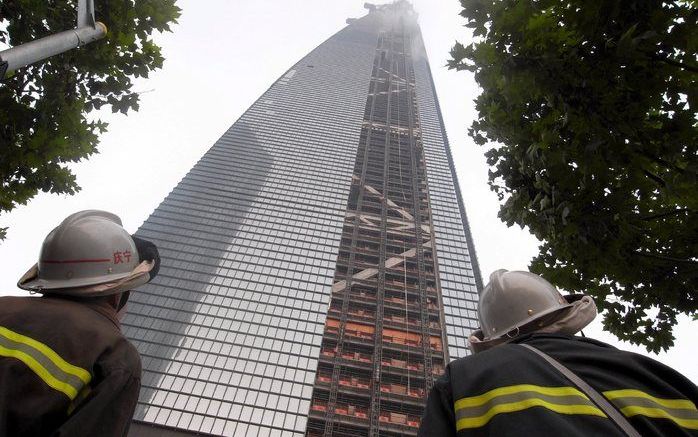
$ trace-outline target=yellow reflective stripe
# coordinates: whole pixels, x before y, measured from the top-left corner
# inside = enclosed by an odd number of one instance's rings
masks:
[[[651,418],[665,419],[670,420],[682,427],[690,429],[698,429],[698,410],[692,401],[685,399],[673,399],[659,398],[648,394],[642,391],[634,389],[617,390],[607,391],[603,393],[626,417],[630,417],[639,415]]]
[[[80,390],[90,382],[91,374],[86,370],[68,363],[48,346],[27,336],[15,332],[5,327],[0,326],[0,356],[15,358],[26,365],[50,387],[64,394],[71,400],[77,396]]]
[[[527,384],[515,385],[497,388],[480,395],[458,399],[455,403],[456,425],[457,430],[480,427],[486,425],[496,414],[516,412],[534,407],[542,407],[560,414],[573,414],[606,417],[604,413],[592,403],[586,395],[574,387],[550,387]]]
[[[684,419],[673,416],[665,410],[659,408],[655,408],[632,406],[621,408],[621,412],[627,417],[631,417],[637,415],[641,415],[653,418],[661,418],[671,420],[680,426],[685,428],[698,430],[698,419]]]
[[[468,428],[474,428],[483,426],[493,417],[497,414],[515,412],[534,407],[543,407],[558,413],[565,414],[579,414],[606,417],[604,413],[596,407],[589,405],[561,405],[548,402],[535,398],[531,398],[527,400],[511,403],[495,405],[483,415],[477,417],[460,419],[456,424],[457,431]]]
[[[612,390],[603,392],[603,394],[607,399],[612,400],[617,398],[628,397],[641,398],[650,400],[657,404],[668,408],[683,409],[696,409],[696,405],[688,399],[672,399],[658,398],[650,395],[642,391],[634,389],[624,389],[622,390]]]
[[[17,350],[8,349],[0,345],[0,356],[12,357],[20,360],[39,376],[47,385],[65,394],[72,400],[77,396],[77,390],[71,385],[57,379],[44,367],[32,357],[24,352]]]
[[[35,349],[51,361],[55,365],[64,372],[75,376],[80,379],[83,383],[88,384],[91,379],[90,373],[84,369],[73,365],[64,360],[54,351],[46,345],[29,337],[23,335],[10,330],[4,327],[0,326],[0,334],[13,341],[27,345]]]
[[[550,396],[579,396],[585,399],[589,399],[582,392],[572,387],[549,387],[527,384],[514,385],[502,387],[491,390],[481,395],[461,399],[455,402],[455,409],[458,410],[464,408],[482,405],[499,396],[507,395],[522,392],[532,392]]]
[[[88,397],[91,392],[91,389],[89,385],[86,385],[78,394],[72,401],[69,406],[67,412],[68,415],[71,415],[78,406]]]

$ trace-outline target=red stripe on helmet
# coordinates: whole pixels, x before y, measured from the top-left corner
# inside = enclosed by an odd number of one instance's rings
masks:
[[[109,259],[78,259],[76,260],[44,260],[40,261],[43,263],[52,264],[58,264],[79,263],[93,263],[110,262],[113,260]]]

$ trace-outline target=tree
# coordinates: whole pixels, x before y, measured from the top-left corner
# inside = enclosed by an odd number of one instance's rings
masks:
[[[698,39],[694,1],[645,0],[641,1],[525,0],[461,0],[462,14],[476,37],[471,45],[456,43],[451,52],[450,68],[473,71],[482,91],[475,101],[479,116],[468,131],[478,145],[488,144],[489,184],[503,202],[498,216],[507,224],[527,227],[542,243],[539,253],[529,267],[566,291],[590,293],[605,312],[604,327],[620,338],[656,351],[673,346],[672,329],[680,313],[696,316],[698,309],[698,194],[696,173],[698,169],[696,108],[698,104],[696,50]]]
[[[126,113],[130,110],[138,110],[138,94],[131,91],[133,78],[147,77],[151,71],[162,67],[163,59],[160,49],[152,40],[152,33],[168,31],[181,13],[174,0],[95,0],[95,17],[106,24],[108,31],[106,38],[20,70],[0,85],[0,213],[10,211],[19,204],[25,204],[40,191],[73,194],[80,189],[73,174],[66,164],[79,161],[97,152],[99,134],[105,132],[107,123],[88,117],[90,111],[109,105],[113,112]],[[0,0],[0,42],[14,46],[75,27],[77,0]],[[0,240],[4,235],[4,229],[0,229]]]

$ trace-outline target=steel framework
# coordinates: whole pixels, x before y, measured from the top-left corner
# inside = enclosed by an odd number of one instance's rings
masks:
[[[406,9],[390,18],[378,41],[367,102],[332,290],[332,297],[325,328],[306,434],[310,436],[341,436],[416,435],[426,394],[441,373],[448,358],[446,350],[430,208],[415,91],[415,80],[411,57],[412,23]],[[399,3],[381,8],[407,8]]]

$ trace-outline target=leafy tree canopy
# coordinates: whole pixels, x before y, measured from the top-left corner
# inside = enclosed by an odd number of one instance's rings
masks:
[[[95,0],[95,18],[106,24],[108,31],[106,38],[19,70],[0,87],[0,213],[9,211],[19,204],[24,204],[40,191],[73,194],[80,189],[73,174],[65,164],[79,161],[97,152],[98,135],[106,130],[107,124],[99,120],[88,120],[87,114],[106,105],[114,112],[126,113],[130,110],[138,110],[138,95],[131,90],[133,78],[147,77],[150,72],[163,66],[163,58],[160,49],[152,40],[153,31],[168,32],[181,13],[174,0]],[[0,42],[15,46],[55,33],[74,28],[77,17],[77,0],[0,0]]]
[[[696,50],[698,40],[695,1],[547,0],[461,0],[462,14],[476,37],[471,45],[456,43],[451,52],[450,68],[473,71],[482,91],[475,101],[479,114],[469,133],[479,145],[488,144],[489,184],[503,202],[498,216],[507,224],[527,227],[543,243],[530,268],[566,290],[591,294],[605,312],[604,327],[621,338],[656,352],[673,346],[672,328],[681,313],[696,316],[698,309],[698,187],[696,173],[698,169],[696,108],[698,104]]]

